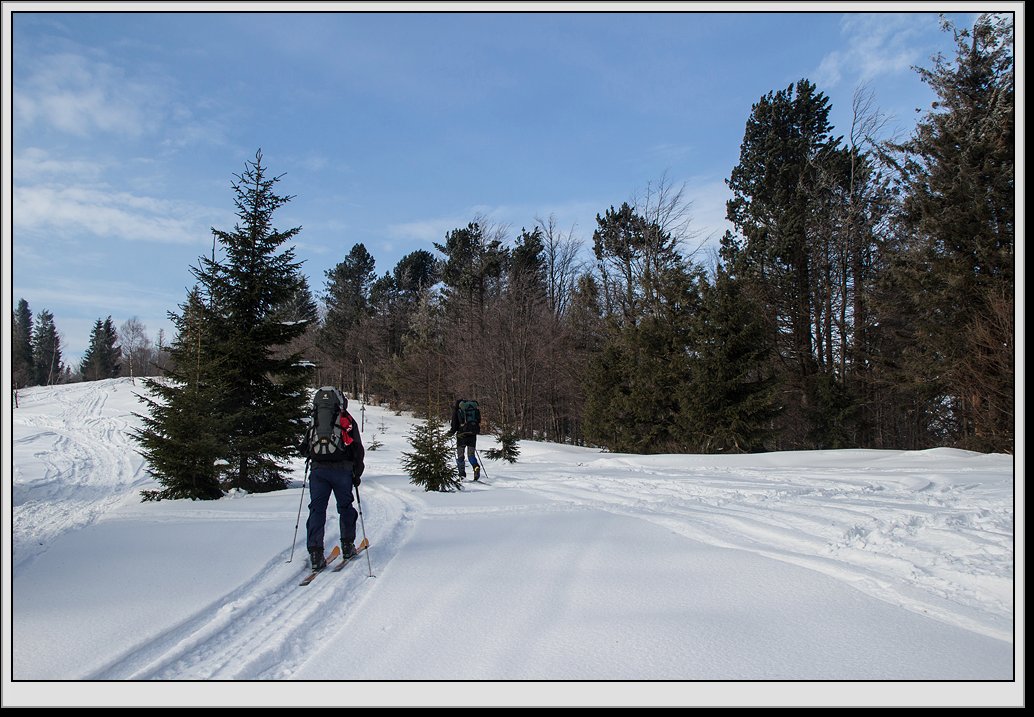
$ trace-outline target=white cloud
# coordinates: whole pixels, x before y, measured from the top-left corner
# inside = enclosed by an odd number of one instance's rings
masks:
[[[31,147],[17,153],[12,164],[14,181],[19,184],[57,178],[66,179],[70,178],[80,181],[97,181],[105,168],[97,161],[82,159],[56,158],[43,149]]]
[[[820,87],[836,87],[843,80],[859,83],[869,81],[881,76],[910,73],[912,67],[923,59],[925,44],[917,43],[917,38],[923,33],[929,31],[936,18],[928,14],[894,14],[890,13],[870,14],[858,13],[846,15],[841,24],[841,33],[846,42],[846,49],[835,51],[826,55],[811,76]]]
[[[44,125],[78,137],[88,137],[96,132],[133,137],[149,132],[159,125],[167,101],[161,90],[161,78],[141,80],[127,76],[122,68],[73,53],[62,53],[34,57],[20,64],[28,69],[22,74],[16,73],[14,80],[13,106],[17,123],[29,130],[35,125]]]
[[[414,240],[427,243],[444,241],[446,233],[454,229],[464,227],[473,220],[473,214],[459,218],[439,218],[420,220],[389,225],[386,229],[388,237],[395,240],[406,241]]]
[[[33,185],[15,187],[12,217],[15,241],[21,232],[34,233],[42,231],[57,232],[67,236],[84,232],[97,237],[182,244],[211,241],[210,224],[204,219],[211,216],[211,211],[184,203],[137,196],[123,192],[114,192],[70,186]]]

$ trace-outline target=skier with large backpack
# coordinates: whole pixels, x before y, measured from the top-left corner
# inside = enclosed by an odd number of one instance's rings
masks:
[[[464,451],[473,469],[473,481],[479,481],[481,467],[478,462],[476,451],[476,441],[480,431],[481,414],[477,400],[466,400],[462,399],[455,402],[450,430],[447,435],[456,435],[457,447],[457,468],[460,480],[466,477],[465,469]]]
[[[353,486],[359,487],[364,469],[365,451],[356,421],[347,410],[347,398],[335,387],[325,386],[316,391],[313,398],[310,425],[299,447],[311,466],[308,477],[310,484],[309,516],[306,525],[308,549],[313,571],[321,570],[325,567],[324,540],[327,510],[331,494],[336,497],[343,559],[347,560],[356,554],[355,542],[358,513],[353,506]]]

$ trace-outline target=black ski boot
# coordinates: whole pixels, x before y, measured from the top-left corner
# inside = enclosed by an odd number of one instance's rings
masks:
[[[481,469],[480,465],[476,464],[473,467],[473,481],[477,482],[479,480]]]
[[[356,555],[357,551],[354,544],[355,543],[342,543],[342,556],[343,560],[348,560]]]
[[[318,548],[312,548],[309,550],[310,556],[311,567],[313,571],[318,571],[324,569],[326,566],[326,560],[322,549]]]

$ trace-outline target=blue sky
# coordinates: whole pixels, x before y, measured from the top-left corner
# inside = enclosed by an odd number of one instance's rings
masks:
[[[25,298],[34,314],[49,309],[61,334],[66,363],[77,364],[97,318],[140,319],[153,340],[161,328],[172,338],[166,311],[175,310],[193,281],[189,268],[213,246],[211,228],[231,230],[235,221],[231,182],[260,148],[270,173],[283,176],[277,191],[296,197],[274,217],[277,228],[301,227],[296,250],[315,293],[322,293],[327,272],[361,241],[375,258],[380,276],[411,250],[432,249],[450,231],[478,218],[508,228],[510,237],[548,217],[590,247],[596,216],[665,178],[691,201],[692,228],[705,240],[724,231],[725,181],[737,160],[745,122],[759,97],[806,77],[831,99],[836,133],[847,132],[853,92],[867,82],[881,111],[891,117],[885,134],[906,134],[933,97],[912,67],[931,67],[935,52],[953,53],[951,37],[939,28],[938,13],[951,3],[867,3],[855,11],[850,3],[757,4],[715,3],[564,4],[569,11],[501,11],[506,5],[455,3],[441,8],[433,4],[399,5],[408,11],[370,12],[363,3],[261,4],[281,12],[247,12],[250,4],[161,3],[162,12],[131,4],[100,5],[134,12],[86,12],[91,3],[68,4],[79,12],[44,12],[50,3],[5,3],[5,108],[4,127],[13,121],[13,149],[4,153],[5,171],[13,171],[12,212],[4,221],[8,302]],[[974,14],[949,13],[960,26],[970,26]],[[1021,2],[988,7],[1021,11]]]

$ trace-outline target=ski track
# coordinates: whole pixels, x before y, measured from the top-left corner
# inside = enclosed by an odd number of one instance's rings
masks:
[[[377,590],[367,573],[367,556],[374,575],[389,574],[393,556],[405,547],[420,516],[455,517],[504,511],[551,512],[601,510],[654,523],[690,539],[718,547],[744,550],[819,571],[880,599],[994,638],[1012,641],[1013,510],[981,495],[980,484],[963,482],[968,467],[932,476],[917,463],[873,462],[872,469],[844,471],[835,479],[808,476],[804,467],[627,466],[627,474],[613,475],[620,457],[606,457],[574,469],[541,477],[533,459],[492,469],[492,480],[480,485],[464,483],[464,491],[518,490],[549,499],[547,504],[432,507],[418,492],[372,481],[363,506],[379,532],[368,553],[341,572],[321,575],[306,588],[297,584],[307,572],[307,556],[285,550],[268,561],[254,576],[177,624],[145,640],[85,678],[92,680],[289,680],[320,643],[348,627],[351,612]],[[137,501],[139,485],[149,481],[129,431],[136,424],[129,415],[105,415],[106,392],[84,382],[79,390],[30,394],[14,416],[15,469],[13,490],[15,566],[40,556],[56,535],[93,523],[115,507]],[[17,467],[21,463],[45,466],[42,480],[26,483]],[[63,408],[58,418],[33,412],[33,404],[52,402],[56,394]],[[330,520],[326,537],[335,541],[337,522]],[[138,390],[126,381],[118,390]],[[245,513],[220,519],[250,519]]]
[[[802,489],[800,475],[794,473],[792,485],[780,483],[777,470],[707,476],[715,471],[694,468],[695,475],[642,470],[621,479],[572,472],[545,478],[497,478],[493,486],[476,490],[519,489],[551,499],[547,505],[429,507],[417,494],[373,482],[364,503],[374,525],[390,526],[370,551],[375,576],[389,570],[392,556],[403,547],[418,516],[461,517],[471,514],[522,511],[550,512],[601,510],[652,522],[697,541],[720,547],[745,550],[822,572],[885,601],[997,639],[1011,640],[1011,581],[996,578],[1012,560],[1011,515],[988,508],[963,485],[932,493],[891,490],[868,483],[820,481]],[[318,645],[348,627],[350,611],[372,596],[364,558],[340,573],[322,575],[305,588],[296,585],[306,570],[283,566],[286,550],[253,578],[180,625],[152,639],[94,675],[95,679],[151,679],[288,680]],[[950,529],[960,548],[950,556],[925,549],[924,532]],[[966,573],[976,567],[988,576],[975,585]],[[881,506],[881,519],[871,518],[874,500]],[[911,550],[914,561],[900,558]],[[338,630],[327,623],[338,620]]]
[[[12,427],[14,452],[12,533],[16,565],[38,558],[60,534],[89,525],[123,502],[133,486],[147,481],[143,461],[129,433],[131,426],[127,416],[105,414],[105,405],[110,387],[84,381],[71,390],[63,386],[58,390],[41,390],[26,393],[13,415]],[[53,402],[56,396],[62,408],[58,417],[33,413],[34,404]],[[19,464],[45,465],[42,480],[27,482]],[[136,390],[127,378],[116,390]],[[128,482],[111,479],[129,475]],[[76,428],[69,434],[68,426]]]
[[[1012,641],[1013,511],[981,498],[971,485],[944,486],[937,492],[910,489],[896,490],[872,483],[881,477],[878,469],[866,476],[851,475],[844,481],[815,480],[811,487],[797,469],[790,483],[780,483],[781,469],[694,469],[675,473],[631,468],[629,477],[614,478],[577,473],[497,481],[500,487],[516,487],[560,501],[651,521],[692,539],[719,547],[745,550],[819,571],[885,601],[997,639]],[[939,551],[948,535],[957,548],[950,553]],[[873,505],[878,505],[880,518],[873,518]],[[904,472],[892,468],[892,478]]]
[[[379,540],[340,573],[324,572],[305,588],[297,584],[308,572],[307,555],[299,555],[297,549],[291,563],[286,563],[291,552],[287,549],[266,564],[254,577],[195,613],[192,617],[140,644],[119,659],[87,676],[87,680],[213,680],[286,679],[311,656],[314,645],[335,634],[334,621],[345,627],[350,611],[363,601],[376,584],[368,583],[370,566],[375,577],[389,565],[391,558],[408,536],[413,518],[412,504],[407,504],[404,495],[371,487],[364,505],[373,523],[379,526]],[[335,520],[328,521],[328,545],[339,539]]]

